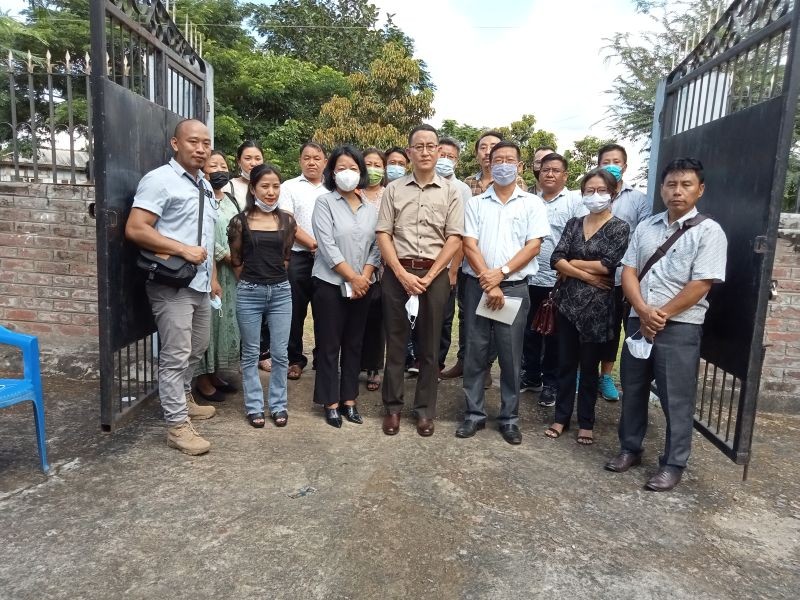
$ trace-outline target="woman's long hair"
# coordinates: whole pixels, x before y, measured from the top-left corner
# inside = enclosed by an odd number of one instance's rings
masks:
[[[282,185],[283,181],[280,171],[273,165],[267,163],[263,163],[255,166],[251,171],[244,211],[241,214],[243,227],[247,232],[254,245],[257,243],[249,228],[248,220],[255,210],[260,210],[255,205],[255,197],[251,190],[257,185],[261,178],[269,174],[274,174]],[[296,227],[296,222],[291,214],[277,207],[274,212],[278,220],[278,229],[284,232],[284,257],[288,259],[291,248],[294,243]]]

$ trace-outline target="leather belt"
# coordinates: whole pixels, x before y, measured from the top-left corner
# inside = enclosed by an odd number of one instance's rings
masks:
[[[413,269],[422,270],[430,269],[433,265],[435,261],[430,259],[414,258],[412,259],[402,258],[398,260],[402,267]]]
[[[523,284],[527,285],[526,279],[519,280],[510,280],[512,281],[505,280],[499,283],[498,287],[502,288],[508,288],[523,285]],[[471,275],[466,275],[477,281],[480,279]]]

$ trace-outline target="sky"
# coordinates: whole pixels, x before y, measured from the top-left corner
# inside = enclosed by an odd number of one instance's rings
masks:
[[[634,11],[632,0],[485,0],[372,0],[383,13],[394,14],[394,22],[415,41],[416,56],[425,60],[437,88],[432,123],[438,126],[445,118],[479,127],[505,126],[525,114],[535,114],[538,127],[556,133],[560,152],[570,148],[573,142],[586,136],[611,137],[605,118],[613,96],[605,93],[620,70],[604,49],[605,39],[617,32],[635,32],[651,28],[650,18]],[[630,176],[637,173],[642,162],[638,145],[626,140],[617,140],[628,148]],[[25,6],[24,0],[3,0],[3,8],[13,14]]]

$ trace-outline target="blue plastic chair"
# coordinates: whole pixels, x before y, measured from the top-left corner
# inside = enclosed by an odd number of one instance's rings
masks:
[[[50,472],[46,454],[46,445],[44,407],[39,360],[39,350],[37,337],[10,331],[0,325],[0,344],[14,346],[20,348],[23,355],[24,375],[22,379],[0,379],[0,408],[8,407],[29,400],[33,402],[35,424],[41,467],[45,473]]]

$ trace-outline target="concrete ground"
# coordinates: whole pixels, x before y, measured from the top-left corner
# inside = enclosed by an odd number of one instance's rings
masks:
[[[617,405],[598,402],[597,444],[587,448],[576,445],[573,430],[555,442],[541,435],[551,411],[537,406],[530,392],[522,400],[523,445],[512,448],[491,427],[466,441],[452,436],[461,412],[460,380],[442,383],[436,435],[421,439],[406,418],[396,438],[380,433],[380,393],[364,393],[359,401],[367,423],[330,428],[310,403],[314,372],[306,372],[299,382],[290,382],[290,421],[287,428],[251,429],[244,420],[240,394],[221,404],[217,417],[197,427],[214,444],[210,455],[192,458],[166,447],[156,404],[149,406],[134,424],[112,435],[100,433],[97,392],[92,382],[47,381],[47,427],[52,474],[46,478],[38,469],[30,408],[22,405],[0,412],[0,597],[7,600],[22,598],[331,598],[565,598],[664,599],[793,598],[800,596],[800,550],[799,418],[763,414],[758,422],[749,481],[741,482],[741,470],[697,434],[688,476],[672,494],[644,492],[642,485],[655,466],[664,422],[655,408],[644,466],[623,474],[606,473],[601,466],[616,450]],[[488,395],[492,412],[497,412],[497,380]]]

